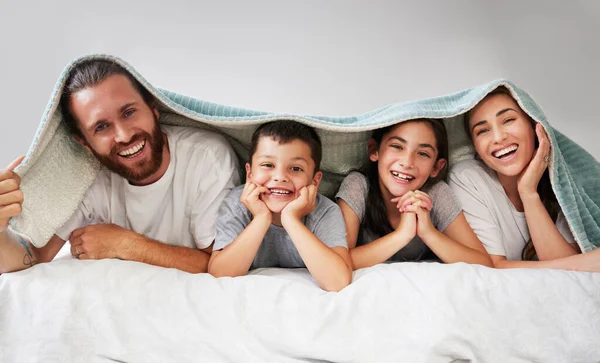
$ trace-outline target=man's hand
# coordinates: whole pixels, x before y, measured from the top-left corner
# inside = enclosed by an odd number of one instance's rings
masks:
[[[128,249],[133,248],[133,244],[137,234],[131,231],[113,224],[98,224],[96,225],[90,225],[73,231],[70,238],[71,248],[71,254],[80,259],[94,259],[117,258],[126,259],[125,256]]]
[[[5,169],[0,170],[0,233],[4,232],[8,227],[8,223],[9,219],[20,214],[22,210],[23,194],[20,188],[21,179],[13,170],[21,163],[25,156],[21,156],[15,160]]]
[[[299,220],[308,214],[313,211],[316,205],[316,199],[318,191],[317,186],[313,185],[309,185],[300,189],[297,198],[284,207],[281,213],[282,223],[284,219],[290,218]]]

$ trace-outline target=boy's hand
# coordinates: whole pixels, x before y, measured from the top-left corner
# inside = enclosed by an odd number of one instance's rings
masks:
[[[268,189],[262,186],[253,183],[248,180],[246,183],[241,196],[240,195],[240,200],[244,205],[252,214],[255,217],[263,216],[271,218],[272,214],[265,203],[260,199],[261,193],[270,193]]]
[[[316,207],[317,186],[313,185],[309,185],[300,189],[298,193],[299,194],[296,199],[288,204],[281,212],[282,220],[285,218],[289,218],[300,219],[310,213]]]
[[[8,227],[8,222],[10,218],[16,216],[22,212],[23,193],[20,189],[20,177],[13,170],[21,163],[25,156],[21,156],[12,162],[6,169],[0,170],[0,233],[5,231]]]

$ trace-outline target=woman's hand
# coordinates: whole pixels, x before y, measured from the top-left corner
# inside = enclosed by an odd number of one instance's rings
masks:
[[[521,197],[534,194],[537,194],[537,187],[539,182],[549,163],[550,153],[550,142],[541,124],[537,123],[535,130],[539,143],[539,145],[532,159],[527,167],[522,172],[517,181],[518,191]]]

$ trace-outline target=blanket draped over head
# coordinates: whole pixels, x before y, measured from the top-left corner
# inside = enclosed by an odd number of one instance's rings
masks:
[[[506,87],[524,111],[543,126],[549,137],[552,147],[549,169],[552,186],[572,232],[584,253],[600,246],[600,164],[581,147],[553,128],[531,96],[507,80],[500,80],[445,96],[388,105],[356,116],[332,117],[255,111],[216,104],[185,96],[153,86],[130,65],[118,58],[106,55],[92,55],[79,58],[68,64],[58,79],[27,155],[16,171],[22,178],[21,187],[24,193],[23,212],[11,220],[11,226],[30,237],[36,247],[44,246],[56,231],[73,213],[102,166],[74,140],[63,122],[59,102],[64,83],[73,67],[83,60],[104,59],[113,61],[124,67],[155,97],[160,113],[160,122],[164,124],[196,127],[214,130],[225,135],[232,144],[243,165],[247,160],[251,135],[258,125],[273,120],[292,119],[316,128],[322,139],[324,156],[320,167],[325,175],[319,191],[332,198],[344,176],[351,170],[360,168],[367,159],[367,143],[371,130],[417,118],[443,118],[447,127],[450,151],[450,164],[459,160],[473,157],[474,151],[463,130],[462,115],[472,108],[490,92],[500,86]]]

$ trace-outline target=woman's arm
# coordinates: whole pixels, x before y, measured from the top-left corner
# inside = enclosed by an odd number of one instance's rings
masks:
[[[434,228],[429,229],[428,232],[424,233],[421,237],[428,246],[443,262],[448,263],[464,262],[474,264],[478,264],[490,267],[494,266],[490,257],[466,220],[462,211],[458,216],[453,220],[443,233]],[[421,211],[423,215],[427,211]],[[417,214],[417,218],[420,218],[420,214]]]
[[[539,145],[532,159],[529,164],[523,171],[519,177],[517,183],[517,189],[524,208],[528,229],[539,259],[540,261],[560,258],[578,254],[577,249],[573,248],[557,229],[554,222],[550,217],[537,191],[539,183],[544,173],[548,167],[548,163],[550,152],[550,142],[541,124],[536,124],[535,130],[539,143]]]
[[[541,261],[550,260],[575,255],[579,253],[578,249],[568,242],[559,231],[542,202],[537,192],[520,196],[523,204],[528,228],[539,260]]]
[[[600,248],[587,253],[574,255],[557,259],[544,261],[521,261],[507,260],[505,256],[494,255],[490,255],[495,267],[504,269],[511,268],[543,268],[569,270],[587,272],[600,272]]]

